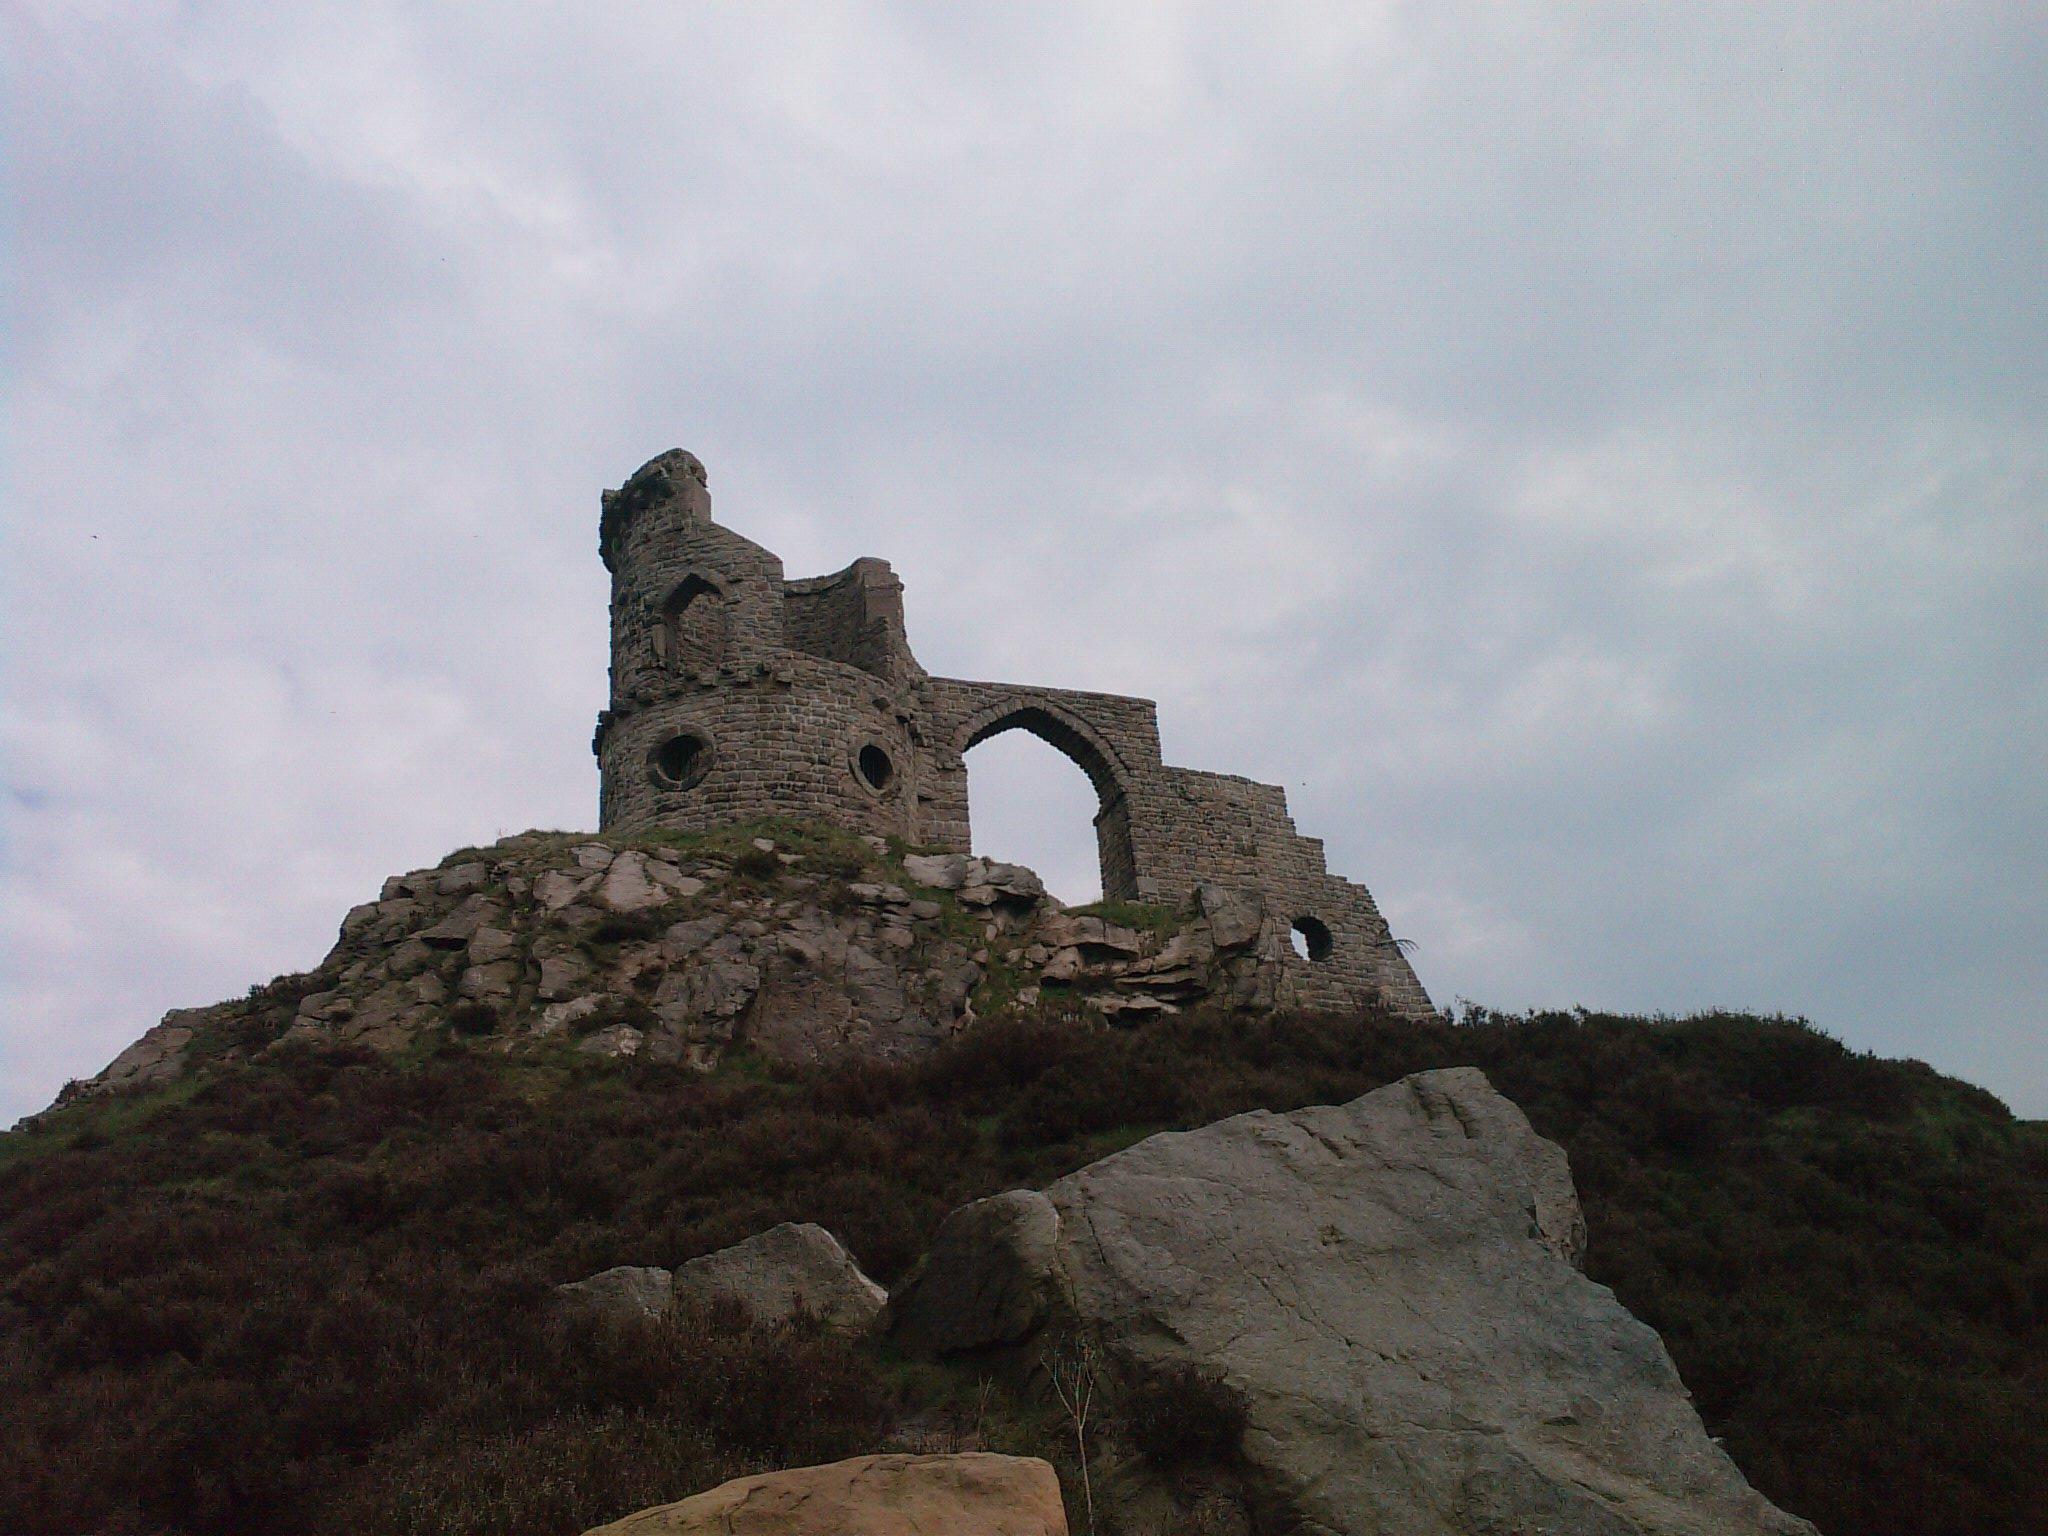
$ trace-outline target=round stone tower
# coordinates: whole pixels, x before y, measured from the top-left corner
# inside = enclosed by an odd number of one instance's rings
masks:
[[[611,705],[600,717],[594,745],[601,766],[601,827],[664,826],[693,831],[773,815],[827,820],[858,830],[915,838],[918,834],[919,755],[915,719],[924,677],[904,639],[901,587],[885,561],[862,560],[834,576],[789,583],[776,555],[712,521],[706,471],[694,454],[674,449],[653,460],[602,499],[600,550],[611,577]]]

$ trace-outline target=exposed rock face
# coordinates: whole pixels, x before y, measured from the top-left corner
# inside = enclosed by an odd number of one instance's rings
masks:
[[[755,1323],[776,1324],[787,1320],[800,1308],[833,1329],[858,1334],[871,1328],[887,1303],[886,1291],[867,1277],[831,1232],[814,1224],[784,1223],[732,1246],[687,1262],[674,1273],[677,1301],[709,1301],[722,1294],[742,1301]]]
[[[1031,1247],[1006,1279],[989,1272],[1023,1244],[934,1257],[901,1310],[906,1324],[957,1348],[1003,1341],[1015,1333],[1014,1294],[1055,1279],[1063,1306],[1141,1369],[1191,1363],[1219,1374],[1248,1407],[1244,1453],[1278,1505],[1313,1531],[1401,1536],[1540,1530],[1565,1536],[1724,1536],[1812,1532],[1759,1496],[1706,1434],[1657,1336],[1575,1268],[1585,1232],[1564,1156],[1473,1068],[1421,1073],[1342,1106],[1240,1115],[1194,1132],[1157,1135],[1051,1185],[1044,1197],[1058,1221],[1050,1265]],[[922,1321],[925,1297],[954,1299],[949,1332]]]
[[[893,856],[882,841],[845,838],[795,853],[768,839],[707,839],[698,849],[528,833],[386,881],[379,897],[348,912],[336,946],[318,968],[225,1004],[173,1012],[77,1093],[166,1081],[189,1069],[199,1048],[231,1056],[262,1049],[279,1039],[396,1050],[451,1026],[498,1049],[555,1048],[709,1068],[737,1044],[779,1061],[899,1060],[931,1050],[973,1022],[983,992],[1024,1007],[1083,1008],[1114,1021],[1170,1013],[1207,1000],[1252,1007],[1276,1002],[1286,939],[1256,894],[1207,886],[1178,913],[1151,908],[1146,931],[1060,907],[1028,869],[960,854]]]
[[[618,1266],[585,1279],[556,1287],[557,1304],[609,1319],[655,1319],[664,1316],[673,1305],[674,1283],[670,1271],[658,1267]]]
[[[856,1536],[1068,1536],[1056,1473],[1044,1460],[975,1453],[951,1455],[882,1455],[738,1479],[674,1504],[649,1509],[588,1532],[588,1536]]]
[[[103,1070],[98,1080],[110,1087],[144,1085],[176,1078],[184,1070],[186,1051],[199,1025],[206,1021],[206,1009],[171,1010],[161,1022],[124,1050]]]

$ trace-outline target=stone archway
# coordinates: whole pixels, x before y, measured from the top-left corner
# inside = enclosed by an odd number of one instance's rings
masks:
[[[955,751],[962,758],[978,744],[1010,731],[1024,731],[1049,744],[1080,768],[1095,790],[1099,806],[1094,819],[1104,899],[1133,900],[1138,894],[1128,795],[1129,772],[1110,745],[1087,723],[1048,701],[1013,696],[984,707],[966,720],[959,733]]]

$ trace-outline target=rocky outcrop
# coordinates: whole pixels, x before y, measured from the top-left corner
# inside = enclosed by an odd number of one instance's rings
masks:
[[[556,1287],[556,1304],[565,1311],[582,1312],[608,1320],[652,1320],[665,1316],[672,1307],[675,1287],[672,1272],[658,1267],[638,1266],[617,1266],[584,1279]]]
[[[709,1303],[721,1295],[739,1300],[755,1323],[778,1325],[801,1310],[835,1331],[862,1334],[871,1328],[887,1303],[886,1291],[866,1276],[832,1233],[813,1223],[783,1223],[740,1243],[686,1262],[673,1274],[676,1300]]]
[[[1211,1000],[1246,1007],[1274,1002],[1286,935],[1255,893],[1204,886],[1183,912],[1130,908],[1142,927],[1063,907],[1022,867],[959,854],[898,856],[885,841],[820,829],[782,843],[736,830],[670,843],[528,833],[386,881],[377,899],[349,911],[334,949],[311,974],[283,978],[232,1003],[174,1012],[74,1094],[168,1081],[207,1057],[245,1055],[285,1040],[403,1050],[427,1034],[450,1030],[500,1050],[557,1049],[710,1068],[738,1044],[777,1061],[900,1060],[933,1049],[992,1007],[1054,1008],[1129,1022]]]
[[[1401,1536],[1540,1530],[1565,1536],[1789,1536],[1812,1529],[1764,1501],[1705,1432],[1658,1337],[1576,1268],[1585,1233],[1564,1156],[1473,1068],[1422,1073],[1341,1106],[1244,1114],[1194,1132],[1156,1135],[1013,1204],[1004,1223],[969,1206],[949,1225],[957,1235],[1054,1224],[1052,1241],[942,1242],[895,1308],[903,1334],[957,1350],[1015,1339],[1020,1297],[1055,1289],[1057,1308],[1138,1373],[1191,1366],[1219,1378],[1247,1410],[1242,1453],[1274,1506],[1310,1531]]]
[[[949,1455],[882,1455],[737,1479],[677,1503],[646,1510],[589,1532],[585,1536],[934,1536],[1068,1536],[1057,1476],[1043,1460],[979,1453]]]
[[[862,1272],[850,1254],[829,1231],[812,1223],[784,1223],[725,1248],[688,1261],[673,1272],[656,1267],[622,1265],[555,1288],[556,1306],[616,1320],[658,1318],[678,1307],[710,1307],[725,1299],[740,1302],[752,1323],[771,1327],[788,1322],[800,1312],[835,1331],[858,1335],[872,1330],[886,1308],[887,1293]]]
[[[164,1019],[118,1055],[96,1079],[109,1087],[142,1086],[173,1079],[182,1074],[186,1064],[187,1050],[198,1031],[208,1021],[206,1009],[171,1010]]]

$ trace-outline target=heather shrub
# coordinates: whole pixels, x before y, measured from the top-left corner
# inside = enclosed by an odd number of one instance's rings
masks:
[[[1219,1465],[1238,1458],[1247,1421],[1244,1400],[1216,1374],[1189,1363],[1158,1369],[1139,1376],[1125,1394],[1122,1407],[1123,1427],[1136,1448],[1157,1466],[1168,1469],[1191,1465]]]
[[[1591,1231],[1588,1271],[1663,1335],[1705,1419],[1762,1491],[1834,1536],[2034,1536],[2048,1435],[2048,1139],[1982,1093],[1917,1065],[1864,1057],[1793,1021],[1714,1015],[1675,1021],[1474,1012],[1458,1023],[1209,1014],[1116,1031],[1041,1020],[994,1020],[915,1064],[771,1070],[742,1058],[710,1078],[659,1063],[579,1058],[523,1063],[456,1034],[416,1059],[290,1044],[154,1096],[77,1101],[35,1131],[0,1137],[0,1530],[15,1536],[376,1530],[562,1536],[757,1467],[878,1449],[893,1414],[922,1412],[924,1390],[866,1348],[792,1329],[762,1334],[712,1317],[664,1333],[581,1331],[548,1313],[550,1287],[618,1263],[675,1264],[788,1219],[819,1221],[885,1284],[912,1265],[946,1212],[966,1199],[1050,1180],[1139,1135],[1253,1109],[1341,1101],[1422,1067],[1477,1064],[1569,1153]],[[1184,1391],[1149,1405],[1141,1390],[1122,1417],[1155,1462],[1198,1469],[1226,1443],[1227,1404]]]

